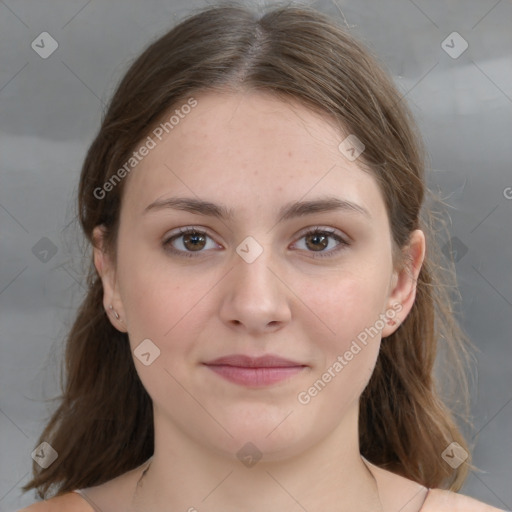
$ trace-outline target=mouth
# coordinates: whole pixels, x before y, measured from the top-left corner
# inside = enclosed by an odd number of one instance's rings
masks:
[[[272,355],[267,355],[260,357],[252,357],[235,354],[210,361],[202,364],[221,377],[233,383],[244,386],[253,387],[265,387],[287,379],[303,371],[309,366],[307,365]]]

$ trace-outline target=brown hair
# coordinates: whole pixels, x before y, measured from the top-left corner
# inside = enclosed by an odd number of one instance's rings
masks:
[[[307,6],[277,6],[260,15],[241,5],[226,3],[197,11],[153,43],[133,62],[114,94],[99,131],[87,153],[81,172],[78,195],[78,216],[88,243],[94,244],[93,229],[100,224],[106,227],[105,247],[115,259],[117,232],[124,179],[99,200],[94,193],[129,159],[136,146],[173,106],[202,91],[260,90],[273,94],[284,101],[296,100],[336,122],[343,132],[354,134],[366,145],[359,162],[375,177],[382,191],[391,225],[396,269],[407,263],[402,252],[413,229],[423,229],[427,239],[426,256],[417,280],[416,298],[413,307],[399,328],[383,341],[373,375],[360,399],[360,452],[371,462],[429,487],[460,488],[467,474],[470,458],[454,470],[440,456],[453,440],[469,451],[434,377],[438,340],[452,358],[448,372],[457,376],[466,405],[461,417],[468,411],[467,379],[464,371],[469,343],[454,315],[450,288],[456,291],[454,271],[435,259],[441,253],[433,236],[436,225],[434,210],[424,205],[425,151],[409,110],[377,57],[326,16]],[[58,457],[46,470],[33,463],[34,478],[22,488],[24,492],[35,487],[42,499],[53,484],[59,493],[101,484],[142,464],[153,454],[153,403],[137,376],[127,335],[115,329],[104,312],[102,283],[93,263],[89,260],[86,295],[67,338],[65,358],[66,381],[59,405],[37,442],[47,441],[58,453]]]

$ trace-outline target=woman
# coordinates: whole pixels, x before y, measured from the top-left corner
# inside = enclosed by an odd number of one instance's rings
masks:
[[[132,65],[117,90],[82,168],[78,201],[80,222],[94,250],[88,292],[66,344],[67,381],[61,403],[39,440],[43,464],[34,463],[34,479],[22,489],[36,488],[43,499],[52,485],[57,488],[56,496],[24,510],[104,512],[327,510],[348,511],[490,511],[496,509],[454,492],[460,489],[470,466],[468,447],[437,392],[433,375],[437,339],[458,355],[457,366],[465,355],[465,338],[453,317],[438,267],[430,217],[420,218],[425,192],[423,151],[408,111],[392,83],[368,51],[326,17],[307,7],[278,7],[259,17],[242,6],[211,7],[189,18],[151,45]]]

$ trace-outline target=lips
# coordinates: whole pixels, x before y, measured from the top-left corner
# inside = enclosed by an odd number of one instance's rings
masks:
[[[234,354],[229,356],[221,357],[204,364],[211,366],[216,366],[220,365],[233,366],[247,368],[270,368],[274,367],[279,368],[307,366],[300,363],[272,355],[267,355],[259,357],[250,357],[250,356]]]
[[[276,383],[290,378],[304,370],[308,366],[297,362],[286,359],[273,355],[267,355],[259,357],[252,357],[244,355],[236,354],[218,358],[203,364],[217,375],[228,381],[242,386],[255,388],[269,386]]]

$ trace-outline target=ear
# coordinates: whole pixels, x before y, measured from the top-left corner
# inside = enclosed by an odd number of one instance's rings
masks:
[[[390,286],[391,290],[387,303],[386,310],[387,316],[384,321],[396,322],[394,325],[386,324],[382,331],[382,339],[388,336],[398,329],[409,313],[415,301],[418,276],[425,257],[426,247],[426,243],[424,234],[422,230],[417,229],[412,232],[408,246],[403,249],[406,259],[404,266],[399,270],[395,270],[393,273]]]
[[[93,233],[93,248],[94,264],[102,281],[104,293],[103,296],[103,305],[112,324],[115,328],[122,332],[128,332],[123,319],[126,318],[121,298],[117,290],[116,269],[115,262],[112,262],[110,256],[107,254],[104,243],[104,238],[106,230],[105,225],[99,225],[94,228]],[[114,311],[118,313],[119,318],[116,318]],[[112,305],[112,310],[109,305]]]

